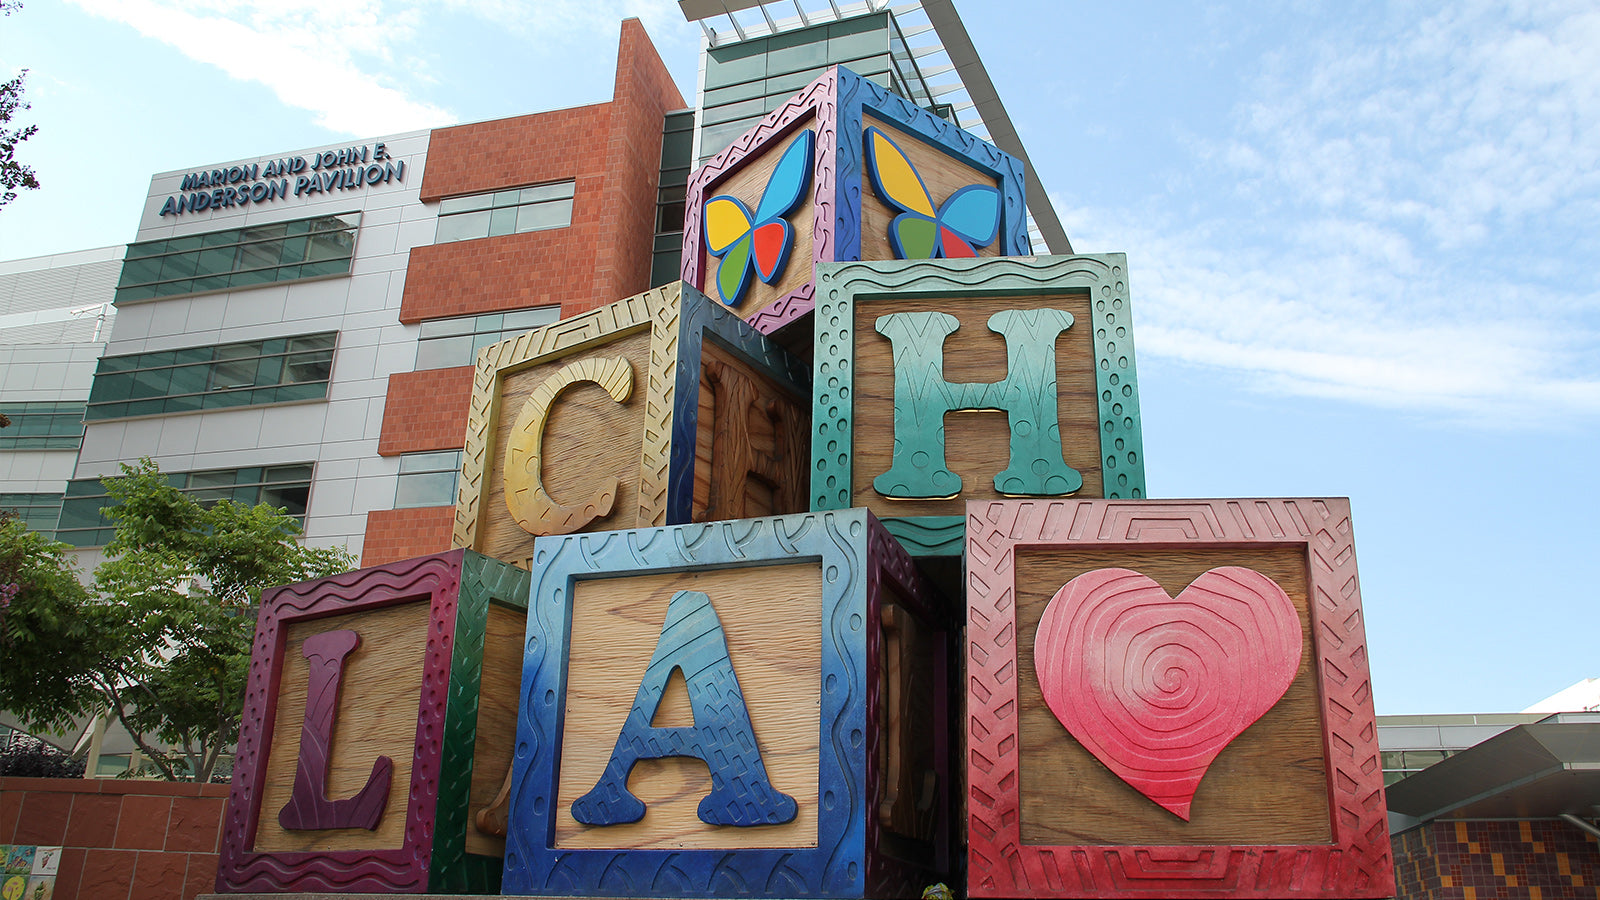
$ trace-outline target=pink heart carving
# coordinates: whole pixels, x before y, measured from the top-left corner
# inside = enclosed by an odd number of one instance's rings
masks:
[[[1035,667],[1045,702],[1067,730],[1114,773],[1148,798],[1187,821],[1194,793],[1217,754],[1282,698],[1296,674],[1302,653],[1301,623],[1294,604],[1278,584],[1259,572],[1244,567],[1218,567],[1205,572],[1174,598],[1149,577],[1127,569],[1107,568],[1084,573],[1065,584],[1052,598],[1042,616],[1034,642]]]

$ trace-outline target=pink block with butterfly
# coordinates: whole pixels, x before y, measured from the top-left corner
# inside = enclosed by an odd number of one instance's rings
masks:
[[[824,262],[885,259],[920,259],[1028,255],[1022,163],[985,141],[840,66],[832,68],[699,168],[688,183],[681,277],[769,335],[813,310],[814,265]]]

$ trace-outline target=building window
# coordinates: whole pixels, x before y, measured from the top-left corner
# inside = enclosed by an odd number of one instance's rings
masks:
[[[542,185],[445,199],[440,203],[436,243],[440,243],[565,227],[570,226],[575,185],[573,180]]]
[[[62,506],[63,499],[60,493],[0,493],[0,512],[9,512],[17,516],[28,529],[48,537],[54,535]]]
[[[79,449],[84,429],[85,404],[81,402],[22,402],[5,405],[2,410],[11,420],[11,425],[0,430],[0,450],[55,449]]]
[[[681,272],[681,250],[686,198],[686,186],[692,160],[692,146],[695,115],[693,109],[667,113],[664,120],[655,234],[652,250],[651,286],[656,287],[679,279]]]
[[[304,524],[313,472],[313,463],[212,470],[165,474],[170,484],[206,505],[225,499],[252,506],[262,503],[282,509],[299,523]],[[57,539],[79,547],[103,546],[114,534],[113,524],[100,511],[111,502],[99,478],[68,482],[56,533]]]
[[[1455,754],[1458,751],[1445,749],[1428,749],[1426,750],[1386,750],[1381,753],[1382,767],[1385,786],[1390,785],[1408,776],[1416,773]]]
[[[271,283],[349,274],[360,213],[317,217],[138,243],[129,245],[115,297],[117,303],[254,286]]]
[[[320,399],[326,398],[337,331],[283,338],[100,358],[85,417],[88,421]]]
[[[532,329],[556,322],[560,317],[560,306],[548,306],[493,314],[427,321],[422,323],[417,349],[416,371],[474,364],[476,353],[481,348]]]
[[[394,509],[455,505],[457,498],[457,478],[462,462],[462,450],[405,454],[401,456]]]

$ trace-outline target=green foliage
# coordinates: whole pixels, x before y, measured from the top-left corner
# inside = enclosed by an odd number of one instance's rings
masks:
[[[109,708],[168,779],[209,780],[221,752],[236,740],[260,591],[266,587],[321,577],[353,568],[355,558],[341,548],[308,548],[298,544],[299,525],[281,511],[264,505],[251,507],[224,500],[205,506],[174,488],[149,459],[103,481],[114,504],[105,510],[116,531],[95,574],[92,595],[31,573],[32,583],[51,586],[51,592],[36,588],[25,606],[27,619],[14,632],[41,647],[21,669],[28,677],[0,675],[0,702],[37,728]],[[43,539],[33,534],[17,551],[44,573],[54,572]],[[29,686],[52,685],[43,699],[26,697]],[[46,644],[59,650],[58,659],[41,650]],[[165,753],[151,737],[178,749]],[[14,633],[8,614],[5,635]]]
[[[40,186],[34,170],[15,159],[17,146],[35,134],[39,126],[31,125],[14,129],[5,127],[17,111],[30,109],[30,105],[23,100],[24,80],[27,73],[26,68],[13,78],[0,84],[0,192],[0,207],[16,198],[16,188],[36,189]],[[6,16],[21,8],[22,4],[13,0],[0,0],[0,13]]]
[[[0,750],[0,777],[77,778],[82,778],[85,770],[85,760],[73,757],[60,749],[40,741],[18,741]]]
[[[32,728],[47,731],[69,728],[73,719],[95,696],[87,671],[106,645],[84,613],[90,597],[79,581],[67,547],[28,529],[20,519],[8,514],[0,518],[0,660],[0,707],[11,711]]]

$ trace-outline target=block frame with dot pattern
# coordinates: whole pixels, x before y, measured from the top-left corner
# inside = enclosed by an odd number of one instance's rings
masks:
[[[917,309],[953,314],[961,324],[942,344],[947,382],[993,383],[1008,378],[1008,343],[985,322],[997,310],[1063,308],[1073,312],[1074,323],[1058,335],[1055,354],[1057,403],[1064,459],[1085,481],[1072,497],[1136,500],[1147,497],[1126,256],[1116,254],[962,260],[880,261],[823,264],[818,267],[813,380],[812,509],[839,509],[865,505],[916,555],[960,555],[965,502],[1005,498],[991,481],[1007,459],[1011,422],[1004,411],[986,411],[977,428],[946,415],[945,431],[960,436],[962,428],[982,434],[967,447],[946,447],[950,468],[963,478],[959,492],[939,499],[892,499],[875,491],[872,479],[886,470],[896,442],[927,444],[929,435],[896,435],[892,342],[873,327],[880,314]]]

